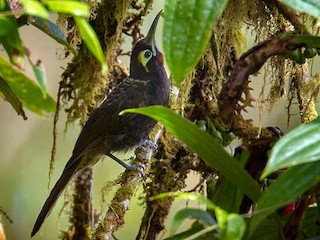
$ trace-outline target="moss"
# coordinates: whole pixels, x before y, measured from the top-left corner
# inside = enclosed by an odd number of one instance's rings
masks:
[[[114,1],[108,0],[99,5],[95,2],[90,2],[91,6],[91,15],[89,18],[97,34],[106,57],[107,63],[109,67],[109,74],[105,76],[101,74],[101,66],[88,50],[82,42],[78,32],[74,25],[73,20],[69,18],[60,19],[59,21],[69,28],[64,30],[68,31],[68,39],[72,45],[79,49],[78,53],[68,65],[62,76],[61,89],[59,96],[64,104],[70,105],[66,110],[68,113],[68,122],[72,122],[79,118],[82,125],[85,123],[90,112],[97,107],[104,98],[108,91],[109,80],[118,81],[118,70],[126,66],[119,67],[119,63],[117,60],[117,53],[120,52],[121,37],[123,24],[128,15],[128,10],[130,7],[130,1],[126,0],[118,1]]]
[[[318,92],[319,88],[319,78],[318,76],[312,77],[309,76],[309,72],[308,65],[307,63],[303,65],[299,65],[295,74],[295,78],[293,78],[296,82],[295,86],[296,88],[299,105],[301,120],[303,123],[311,121],[315,119],[318,115],[315,106],[315,102],[314,102]]]

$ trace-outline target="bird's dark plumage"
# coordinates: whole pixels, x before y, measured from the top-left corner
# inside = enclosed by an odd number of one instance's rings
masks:
[[[156,123],[156,121],[146,116],[132,113],[119,116],[120,112],[125,109],[155,105],[167,106],[169,99],[169,81],[163,65],[163,57],[156,47],[154,37],[156,26],[160,16],[159,12],[153,23],[146,38],[139,41],[132,50],[130,66],[130,76],[117,85],[107,98],[91,115],[89,119],[83,128],[77,140],[71,157],[67,163],[60,177],[43,206],[32,231],[31,236],[33,236],[37,233],[54,204],[70,180],[76,175],[81,173],[86,168],[95,164],[101,158],[105,155],[110,156],[114,159],[112,152],[119,151],[126,151],[139,145],[145,140]],[[124,164],[125,168],[128,165]]]

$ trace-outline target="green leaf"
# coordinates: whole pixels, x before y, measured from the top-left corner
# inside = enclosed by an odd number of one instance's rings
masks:
[[[105,59],[100,43],[96,34],[92,27],[85,19],[78,17],[74,17],[77,26],[82,37],[84,42],[90,51],[102,65],[102,72],[105,73],[108,71],[107,65]]]
[[[221,185],[220,185],[218,189],[215,189],[213,196],[209,196],[209,194],[208,193],[208,198],[213,202],[228,212],[239,212],[240,207],[243,197],[243,192],[233,184],[229,181],[225,179],[223,179],[223,181]],[[240,153],[235,156],[244,167],[249,157],[249,152],[243,150]],[[232,196],[234,197],[229,197]]]
[[[257,204],[256,212],[251,220],[251,225],[250,229],[251,235],[259,224],[268,216],[272,214],[275,210],[288,204],[295,201],[299,196],[308,190],[319,182],[320,170],[320,166],[319,162],[312,162],[296,166],[289,169],[278,178],[262,195]]]
[[[0,0],[0,11],[4,10],[7,5],[7,4],[6,0]]]
[[[204,51],[212,33],[212,28],[216,20],[220,15],[224,9],[228,1],[229,0],[200,0],[202,1],[186,0],[182,1],[178,0],[167,0],[165,3],[165,13],[163,38],[165,57],[173,79],[179,84],[194,68],[197,64]]]
[[[282,229],[286,221],[285,221],[274,215],[272,215],[272,216],[263,220],[259,226],[255,229],[254,233],[250,236],[249,240],[258,240],[256,239],[263,240],[272,240],[279,239],[279,236],[281,236]]]
[[[284,168],[314,161],[320,161],[320,130],[319,132],[320,124],[320,117],[319,117],[313,121],[306,124],[301,125],[291,131],[280,139],[276,143],[273,147],[267,164],[262,175],[261,174],[261,179],[265,178],[266,176],[275,171]]]
[[[313,237],[320,236],[320,230],[319,226],[320,220],[320,202],[318,198],[317,205],[315,206],[309,207],[306,211],[303,221],[301,225],[301,229],[300,233],[301,237],[297,239],[299,239],[308,239]]]
[[[60,28],[55,24],[52,22],[48,20],[44,20],[38,17],[34,17],[34,21],[31,22],[31,24],[42,31],[48,35],[56,41],[61,44],[68,48],[74,55],[76,55],[76,51],[66,40],[66,38],[64,34]]]
[[[4,95],[6,99],[11,105],[17,113],[19,115],[23,115],[21,116],[25,119],[23,120],[27,120],[27,118],[25,112],[24,112],[22,103],[20,100],[12,90],[5,80],[0,77],[0,92]]]
[[[49,0],[45,2],[45,3],[50,11],[61,13],[69,14],[73,16],[80,17],[89,17],[90,13],[90,9],[89,5],[83,2],[75,1],[69,1],[53,0]]]
[[[219,239],[228,240],[241,239],[245,231],[246,225],[244,219],[240,215],[232,213],[230,214],[225,211],[219,207],[203,196],[198,194],[185,192],[183,193],[163,193],[156,196],[152,198],[153,200],[165,197],[170,197],[174,196],[178,199],[182,199],[195,200],[201,203],[205,204],[208,209],[214,210],[215,217],[216,217],[219,229],[220,237]],[[202,229],[198,232],[193,233],[193,235],[183,239],[195,239],[200,236],[206,233],[212,232],[212,231],[217,229],[216,223],[210,220],[209,219],[209,223],[213,223],[210,226]],[[195,213],[202,215],[202,219],[204,219],[201,212]]]
[[[245,232],[246,226],[246,224],[244,220],[241,216],[237,214],[231,213],[226,216],[226,223],[224,227],[222,228],[221,229],[220,238],[218,239],[225,240],[241,240]]]
[[[320,17],[320,1],[318,0],[283,0],[280,2],[282,2],[294,9],[300,12],[304,12],[318,18]]]
[[[260,192],[258,185],[245,170],[241,164],[228,154],[218,142],[207,133],[203,131],[190,121],[173,112],[172,110],[161,106],[152,106],[148,107],[124,110],[120,114],[132,112],[143,114],[153,118],[163,124],[166,128],[169,131],[177,138],[184,142],[187,146],[195,152],[205,161],[207,165],[219,171],[223,176],[240,189],[249,197],[254,201],[257,201],[261,193]]]
[[[32,24],[50,36],[55,39],[60,39],[64,41],[66,41],[66,37],[60,28],[54,23],[49,20],[44,20],[40,18],[36,17],[34,17],[34,22],[32,22]]]
[[[202,225],[198,224],[196,222],[192,224],[191,228],[190,228],[187,230],[174,235],[164,239],[165,240],[180,240],[184,239],[184,240],[193,235],[196,234],[204,229]],[[203,235],[201,239],[206,240],[206,239],[207,238],[203,238]],[[207,239],[210,240],[212,240],[213,239],[208,237]],[[196,239],[195,237],[194,239]]]
[[[301,43],[305,44],[307,48],[320,48],[320,38],[319,36],[305,35],[295,35],[297,36],[293,36],[292,42],[296,44],[301,44]]]
[[[17,32],[15,31],[14,31],[10,33],[10,34],[3,37],[0,36],[0,44],[1,42],[3,46],[9,57],[11,63],[15,65],[17,67],[21,69],[24,67],[24,58],[25,54],[23,49],[21,40]]]
[[[37,0],[21,0],[19,1],[23,6],[24,10],[28,15],[37,16],[46,19],[49,17],[49,13],[42,3]]]
[[[13,30],[15,29],[16,25],[12,17],[8,16],[6,16],[0,15],[0,36],[3,36],[8,34]]]
[[[165,192],[149,198],[150,201],[158,200],[159,199],[171,197],[175,197],[177,201],[178,200],[183,199],[194,200],[201,203],[205,204],[207,208],[214,210],[216,207],[217,206],[210,201],[210,200],[203,196],[198,194],[186,192],[181,193],[169,192]]]
[[[30,59],[29,60],[31,64],[35,75],[41,89],[44,98],[45,96],[46,98],[47,92],[46,84],[47,80],[47,74],[45,69],[44,66],[40,60],[35,64],[32,63]]]
[[[1,36],[1,33],[0,36],[0,42],[3,46],[7,53],[10,59],[11,63],[12,63],[20,68],[24,67],[24,56],[25,54],[24,49],[18,30],[18,26],[16,20],[14,16],[6,16],[8,22],[10,22],[10,31],[5,35]]]
[[[235,185],[230,182],[226,180],[224,180],[220,187],[217,189],[212,199],[211,200],[220,207],[229,212],[239,212],[239,208],[241,204],[243,197],[243,193],[239,189],[235,187]]]
[[[212,216],[207,212],[201,209],[197,208],[184,208],[176,213],[173,219],[172,225],[170,231],[172,236],[175,232],[176,232],[178,228],[182,223],[185,219],[190,218],[196,219],[200,220],[202,224],[208,226],[216,224],[216,223]]]
[[[37,84],[18,70],[11,64],[5,60],[0,56],[0,77],[4,79],[8,84],[12,90],[23,102],[25,107],[34,112],[38,114],[43,114],[43,112],[54,112],[56,108],[55,102],[48,94],[44,97],[40,88]]]

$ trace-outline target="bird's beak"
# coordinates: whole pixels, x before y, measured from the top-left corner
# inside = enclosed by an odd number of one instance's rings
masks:
[[[149,30],[147,35],[144,40],[145,42],[151,46],[152,50],[153,56],[156,56],[156,51],[155,34],[158,22],[162,12],[162,9],[157,15],[154,20]]]

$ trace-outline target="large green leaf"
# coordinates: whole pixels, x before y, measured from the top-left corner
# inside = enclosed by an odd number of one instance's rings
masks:
[[[172,77],[176,80],[178,84],[192,71],[198,62],[204,51],[212,33],[212,27],[217,19],[220,15],[227,4],[228,0],[203,0],[199,1],[189,0],[167,0],[165,3],[165,13],[163,38],[165,57],[171,73]]]
[[[216,191],[212,199],[209,200],[211,200],[216,204],[225,210],[229,212],[239,212],[239,210],[243,197],[243,192],[233,184],[230,181],[224,180],[221,185]]]
[[[107,66],[105,59],[100,43],[96,34],[94,30],[90,24],[84,19],[79,17],[74,17],[76,24],[84,42],[90,51],[102,65],[102,73],[106,73],[108,69]]]
[[[290,203],[293,202],[302,194],[319,182],[320,168],[319,162],[312,162],[293,167],[289,169],[278,178],[262,195],[257,204],[256,212],[251,220],[251,225],[250,229],[251,235],[257,227],[265,218],[271,214],[277,209]]]
[[[0,56],[0,77],[4,79],[8,84],[12,90],[23,102],[25,107],[34,112],[39,114],[43,114],[43,112],[54,112],[56,107],[55,101],[47,94],[44,96],[42,92],[40,87],[33,81],[18,70],[11,64],[5,60]]]
[[[278,240],[281,235],[283,226],[285,225],[286,219],[281,219],[281,218],[274,215],[273,215],[268,218],[264,219],[260,224],[250,236],[250,238],[246,236],[247,237],[243,239],[250,240]]]
[[[243,192],[233,184],[229,181],[225,179],[223,179],[222,183],[217,189],[215,185],[215,187],[212,196],[209,192],[207,196],[207,197],[220,207],[227,211],[228,212],[239,212],[240,207],[243,197]],[[238,155],[237,153],[234,157],[239,160],[240,164],[241,163],[244,167],[249,157],[249,152],[243,150]],[[210,189],[210,184],[209,187],[207,182],[207,184],[207,189]],[[229,196],[234,196],[232,197]]]
[[[290,132],[280,139],[273,147],[267,164],[262,175],[261,176],[261,180],[269,174],[277,170],[288,167],[309,162],[316,161],[320,160],[320,120],[320,116],[317,119],[309,123],[301,125]]]
[[[220,144],[212,137],[207,133],[199,129],[196,125],[167,108],[160,106],[151,106],[149,107],[125,110],[121,113],[133,112],[143,114],[151,117],[162,123],[173,135],[182,141],[202,158],[206,163],[206,164],[222,173],[222,175],[246,194],[254,201],[257,201],[261,193],[260,192],[258,185],[245,170],[241,164],[228,154]]]
[[[320,1],[318,0],[282,0],[280,1],[286,4],[292,8],[300,12],[304,12],[308,14],[312,15],[319,18],[320,16]]]

